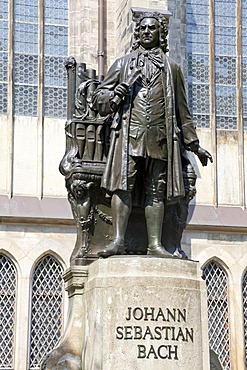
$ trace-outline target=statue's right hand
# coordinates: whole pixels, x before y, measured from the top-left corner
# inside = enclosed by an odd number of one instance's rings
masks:
[[[129,89],[129,85],[127,83],[123,82],[118,85],[117,86],[114,90],[114,97],[111,99],[110,104],[112,111],[115,112],[117,111],[118,107],[120,104],[125,95],[127,95]]]
[[[127,83],[123,82],[116,86],[116,88],[114,90],[114,94],[118,96],[122,99],[125,95],[127,95],[129,89],[129,85]]]

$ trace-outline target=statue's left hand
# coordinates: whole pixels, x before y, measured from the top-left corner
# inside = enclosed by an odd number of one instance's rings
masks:
[[[194,152],[198,157],[203,166],[207,166],[208,160],[212,163],[213,163],[213,159],[210,153],[206,150],[199,146],[197,150]]]

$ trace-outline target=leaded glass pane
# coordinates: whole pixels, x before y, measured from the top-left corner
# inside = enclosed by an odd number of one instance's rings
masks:
[[[188,57],[188,61],[190,68],[190,74],[188,77],[188,82],[193,83],[208,83],[209,77],[209,59],[208,55],[204,55],[190,54]]]
[[[66,82],[66,74],[62,76],[64,78],[61,78],[61,64],[63,68],[64,66],[64,58],[62,57],[56,57],[46,56],[44,59],[44,67],[45,75],[44,80],[45,82],[45,86],[50,86],[63,87]]]
[[[0,57],[0,83],[6,83],[7,85],[8,77],[8,57],[7,53],[1,52]],[[1,28],[0,31],[1,33]]]
[[[189,23],[188,25],[189,29],[188,36],[187,34],[188,40],[188,51],[190,52],[202,54],[207,54],[208,52],[208,26],[201,25],[197,25]]]
[[[5,370],[9,369],[10,370],[14,370],[14,348],[15,326],[16,300],[16,295],[17,275],[15,266],[9,258],[3,255],[0,255],[0,369]]]
[[[35,86],[19,85],[15,85],[15,100],[14,98],[15,103],[14,107],[15,109],[15,113],[19,115],[28,116],[37,116],[37,104],[38,88]]]
[[[215,90],[217,102],[216,107],[216,113],[217,127],[220,129],[229,129],[231,130],[237,128],[236,101],[236,87],[234,86],[221,85],[217,85]]]
[[[215,61],[215,83],[221,85],[233,85],[233,87],[236,83],[236,57],[228,56],[216,56]]]
[[[243,85],[246,86],[247,86],[247,50],[246,51],[245,55],[243,52],[242,61],[242,77]],[[247,43],[247,39],[246,37],[246,41]],[[246,44],[246,50],[247,48],[247,46]]]
[[[207,98],[208,98],[209,92],[209,85],[189,84],[189,88],[188,88],[190,99],[189,97],[189,102],[193,107],[193,101],[196,100],[197,104],[196,109],[197,107],[196,113],[200,112],[206,114],[209,112],[209,102]],[[193,115],[194,115],[193,109],[192,111]]]
[[[33,54],[37,54],[38,52],[38,24],[31,24],[20,22],[15,22],[14,31],[14,49],[15,53]]]
[[[236,31],[235,27],[229,28],[231,27],[215,27],[215,51],[216,55],[235,55],[236,53]],[[231,19],[235,22],[235,18]]]
[[[45,0],[45,23],[44,46],[44,112],[45,116],[58,117],[66,117],[66,111],[67,89],[66,74],[64,66],[64,62],[68,54],[68,0],[62,0],[58,1],[52,0]]]
[[[210,123],[210,119],[209,114],[210,110],[209,101],[209,42],[208,38],[209,32],[209,8],[207,0],[189,0],[187,4],[187,15],[188,23],[187,27],[188,61],[188,98],[190,110],[194,121],[197,127],[209,127]]]
[[[242,89],[242,96],[243,112],[243,122],[244,130],[247,131],[247,86]]]
[[[36,85],[38,77],[38,56],[36,55],[32,55],[16,54],[14,55],[15,77],[15,81],[16,85],[20,85],[25,86],[25,85],[32,86]]]
[[[59,262],[54,258],[50,256],[43,257],[35,268],[32,279],[32,295],[31,318],[30,351],[29,366],[29,370],[34,370],[38,369],[42,358],[55,347],[61,335],[62,329],[63,282],[62,277],[63,269]]]
[[[237,129],[237,115],[236,92],[236,0],[224,1],[226,0],[215,0],[215,78],[215,82],[216,86],[215,93],[216,117],[216,124],[218,129]]]
[[[33,23],[37,24],[38,22],[38,7],[36,3],[36,1],[24,0],[16,0],[14,1],[15,11],[15,20],[16,22]]]
[[[0,83],[0,113],[6,114],[7,112],[7,105],[8,99],[7,95],[8,93],[8,87],[7,83]]]
[[[14,63],[13,67],[14,75],[14,111],[15,115],[24,115],[37,116],[38,85],[38,0],[28,1],[30,0],[16,0],[14,3]]]
[[[67,45],[68,41],[68,27],[66,26],[58,26],[46,25],[45,30],[45,42],[44,51],[45,55],[49,55],[53,56],[53,55],[66,57],[67,55],[68,49]]]
[[[246,23],[247,15],[247,1],[245,0],[246,1],[242,1],[242,84],[243,88],[242,90],[243,94],[242,98],[243,112],[243,126],[245,131],[247,131],[247,21]]]
[[[227,26],[231,27],[233,26],[232,22],[232,18],[235,18],[235,10],[236,12],[235,4],[235,0],[231,0],[226,2],[225,0],[215,0],[215,5],[214,3],[215,10],[215,14],[218,16],[215,16],[215,24],[216,26],[220,26],[227,27]],[[221,14],[220,18],[219,14]]]
[[[5,114],[7,113],[8,89],[8,84],[7,86],[8,78],[8,0],[0,0],[0,6],[1,10],[0,19],[0,113]]]
[[[209,330],[209,338],[210,348],[217,353],[222,363],[224,370],[231,369],[230,356],[230,345],[229,322],[228,295],[228,278],[226,273],[222,267],[216,262],[212,261],[202,270],[205,278],[207,289],[208,320]]]
[[[68,20],[68,13],[66,10],[68,7],[68,1],[66,0],[46,0],[45,3],[45,16],[47,24],[59,25],[62,24],[62,20],[64,20],[64,24],[66,25]]]
[[[62,117],[64,116],[64,112],[66,112],[67,102],[66,97],[67,99],[67,93],[66,89],[62,88],[50,87],[45,87],[44,92],[45,99],[44,108],[47,116],[54,116],[54,115]]]
[[[243,25],[242,32],[242,54],[245,58],[247,55],[247,27],[244,27]]]
[[[244,327],[244,331],[245,349],[245,365],[247,369],[247,272],[245,272],[242,282],[242,289],[243,307],[243,314],[244,324],[243,322]]]

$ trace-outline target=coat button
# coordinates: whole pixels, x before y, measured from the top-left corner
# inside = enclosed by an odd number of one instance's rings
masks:
[[[125,121],[127,119],[127,115],[125,114],[124,113],[122,117]]]

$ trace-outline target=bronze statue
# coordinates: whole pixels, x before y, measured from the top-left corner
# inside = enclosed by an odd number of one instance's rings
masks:
[[[182,153],[186,150],[194,152],[199,158],[203,166],[207,165],[208,160],[213,161],[209,152],[200,147],[198,138],[188,108],[183,76],[180,67],[166,55],[167,51],[167,45],[168,25],[170,13],[133,9],[133,18],[136,23],[134,33],[134,40],[131,53],[117,60],[109,70],[104,80],[95,91],[93,98],[93,108],[99,112],[101,116],[114,115],[111,131],[110,147],[104,172],[101,181],[101,185],[112,196],[111,203],[113,219],[113,241],[97,254],[102,257],[106,257],[125,253],[124,239],[129,217],[132,207],[132,197],[137,182],[137,178],[140,174],[145,182],[139,181],[139,193],[142,189],[145,194],[145,215],[147,230],[148,242],[147,255],[165,256],[170,255],[162,245],[161,240],[165,206],[165,202],[174,203],[185,197],[185,191],[182,167]]]
[[[188,258],[181,247],[182,233],[186,225],[189,203],[195,195],[196,174],[186,154],[187,150],[194,152],[199,158],[203,166],[207,165],[208,160],[213,161],[210,153],[200,147],[198,138],[192,122],[187,104],[183,77],[179,66],[167,56],[167,39],[170,12],[147,11],[142,9],[132,9],[135,23],[134,41],[131,53],[117,60],[110,69],[103,82],[97,79],[95,70],[88,69],[85,63],[77,63],[73,57],[68,58],[65,65],[68,77],[68,88],[67,119],[65,127],[66,139],[66,151],[60,163],[59,169],[64,178],[73,215],[76,223],[77,235],[75,246],[70,259],[71,266],[78,266],[88,265],[100,256],[107,257],[119,254],[146,254],[161,257],[170,256]],[[88,278],[88,269],[72,268],[66,272],[65,280],[70,299],[69,320],[65,334],[57,346],[42,362],[41,369],[65,368],[66,364],[79,369],[83,368],[88,334],[78,323],[86,315],[87,307],[83,302],[84,286]],[[211,365],[220,370],[218,359],[211,353]]]

